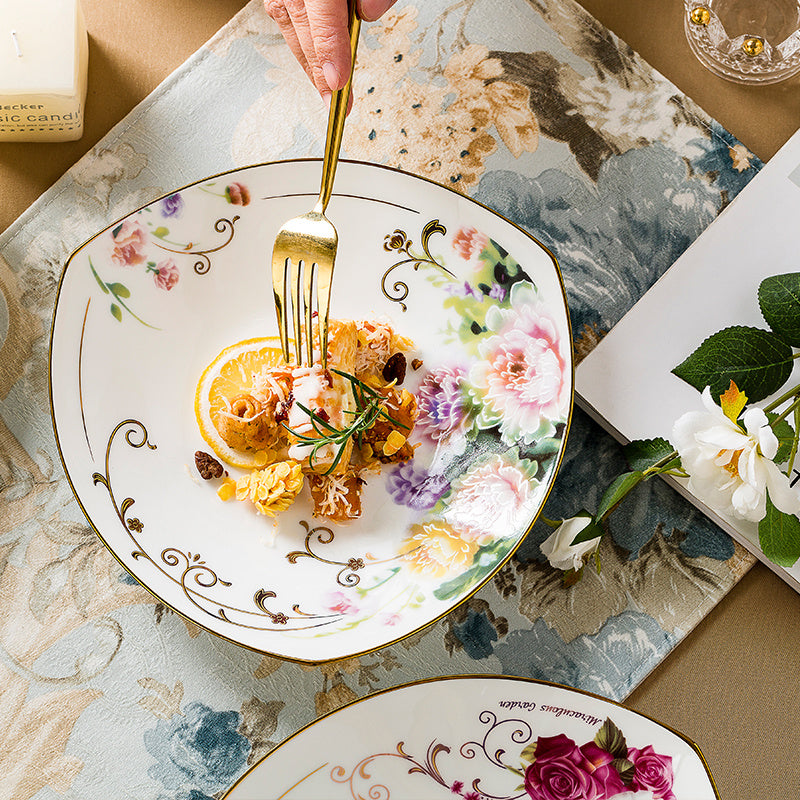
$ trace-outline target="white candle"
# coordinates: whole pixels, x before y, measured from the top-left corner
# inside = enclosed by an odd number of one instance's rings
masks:
[[[0,0],[0,141],[65,141],[78,139],[82,136],[87,83],[88,39],[79,0]]]

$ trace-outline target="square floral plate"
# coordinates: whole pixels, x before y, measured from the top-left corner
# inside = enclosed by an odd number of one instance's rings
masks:
[[[518,547],[545,501],[561,459],[572,410],[573,370],[569,320],[562,281],[554,256],[525,232],[468,198],[426,180],[376,165],[342,162],[328,214],[340,232],[331,310],[335,318],[388,319],[399,334],[412,338],[421,367],[409,369],[404,386],[418,395],[421,415],[411,440],[418,446],[413,461],[367,480],[361,518],[343,527],[312,518],[310,497],[304,493],[274,524],[248,503],[219,500],[213,483],[200,480],[194,466],[194,452],[206,449],[194,412],[195,390],[203,370],[224,348],[245,339],[277,335],[270,271],[272,244],[282,223],[314,205],[321,162],[309,160],[258,165],[212,177],[149,204],[94,236],[69,258],[59,286],[51,340],[51,402],[57,441],[70,483],[89,521],[125,569],[169,607],[212,632],[257,651],[304,662],[321,662],[371,651],[405,637],[444,615],[491,577]]]
[[[567,688],[526,679],[487,675],[438,678],[397,687],[358,700],[319,719],[286,740],[255,765],[223,796],[223,800],[360,800],[403,800],[463,798],[467,800],[612,800],[720,800],[700,750],[690,740],[651,719],[605,699]]]

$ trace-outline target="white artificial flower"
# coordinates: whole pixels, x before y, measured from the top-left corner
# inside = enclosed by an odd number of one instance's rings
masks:
[[[778,441],[763,410],[756,407],[747,408],[742,418],[743,427],[730,419],[711,397],[710,390],[707,386],[701,395],[705,411],[689,412],[677,420],[673,429],[673,441],[680,456],[683,467],[689,475],[688,489],[713,509],[730,516],[757,522],[765,517],[767,491],[772,502],[778,510],[788,514],[800,515],[800,497],[790,486],[788,477],[772,462],[778,450]]]
[[[566,571],[570,569],[580,570],[584,563],[584,557],[595,551],[599,545],[600,535],[588,541],[573,545],[572,543],[576,536],[592,522],[592,517],[582,515],[563,520],[556,530],[540,545],[540,549],[554,568]]]

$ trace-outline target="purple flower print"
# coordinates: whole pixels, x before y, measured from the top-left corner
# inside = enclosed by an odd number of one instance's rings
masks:
[[[175,217],[175,218],[180,217],[185,204],[183,198],[178,192],[163,199],[160,204],[160,211],[162,216],[166,218]]]
[[[459,367],[442,366],[432,371],[424,378],[417,394],[419,413],[417,427],[436,441],[449,435],[463,426],[466,414],[462,385],[467,372]]]
[[[501,302],[505,300],[508,294],[508,289],[501,284],[497,283],[493,283],[490,289],[489,293],[489,297],[493,299],[497,300]]]
[[[425,510],[433,507],[436,503],[449,489],[449,483],[443,476],[435,475],[429,475],[425,470],[416,470],[412,464],[408,463],[400,466],[390,473],[387,480],[387,488],[395,503],[419,510]]]
[[[469,282],[465,281],[461,284],[450,284],[445,287],[446,292],[451,295],[461,297],[471,297],[475,299],[479,302],[483,301],[484,297],[483,293],[475,290]]]

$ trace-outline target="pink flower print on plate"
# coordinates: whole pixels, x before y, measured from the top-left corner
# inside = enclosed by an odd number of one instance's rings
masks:
[[[536,482],[518,466],[507,461],[499,455],[494,455],[490,459],[469,472],[455,483],[444,517],[449,524],[460,532],[463,538],[484,545],[499,538],[510,535],[529,521],[535,511],[538,499],[532,490]]]
[[[158,288],[168,291],[175,287],[179,280],[180,276],[179,270],[173,259],[170,258],[157,264],[153,272],[154,282]]]
[[[474,256],[481,253],[488,243],[489,240],[486,234],[480,232],[475,228],[470,226],[460,228],[455,235],[453,239],[453,247],[463,259],[469,261]]]
[[[656,752],[650,744],[641,749],[629,748],[627,757],[634,765],[635,770],[632,787],[638,790],[648,790],[652,793],[655,800],[674,800],[672,789],[674,779],[671,756],[663,755]]]
[[[535,761],[525,770],[524,781],[525,790],[531,800],[605,800],[608,796],[600,783],[595,780],[592,774],[592,766],[572,739],[563,734],[550,737],[539,737],[535,748]]]
[[[528,282],[518,282],[511,289],[511,307],[502,309],[494,306],[487,312],[486,325],[491,334],[479,344],[480,361],[470,370],[472,393],[482,406],[478,421],[479,426],[486,428],[499,425],[503,441],[510,444],[520,439],[528,442],[555,433],[557,424],[566,420],[570,400],[569,361],[563,350],[569,345],[561,341],[556,323],[546,312],[533,287]]]
[[[241,183],[235,182],[226,186],[225,193],[226,198],[230,204],[245,206],[249,204],[251,199],[250,193],[247,187]]]
[[[344,615],[356,615],[360,610],[357,604],[353,602],[352,598],[344,593],[339,591],[331,593],[328,597],[327,606],[328,610]]]
[[[137,220],[127,219],[112,231],[113,248],[111,256],[113,263],[118,266],[133,266],[143,263],[146,258],[145,250],[147,243],[147,234]]]

